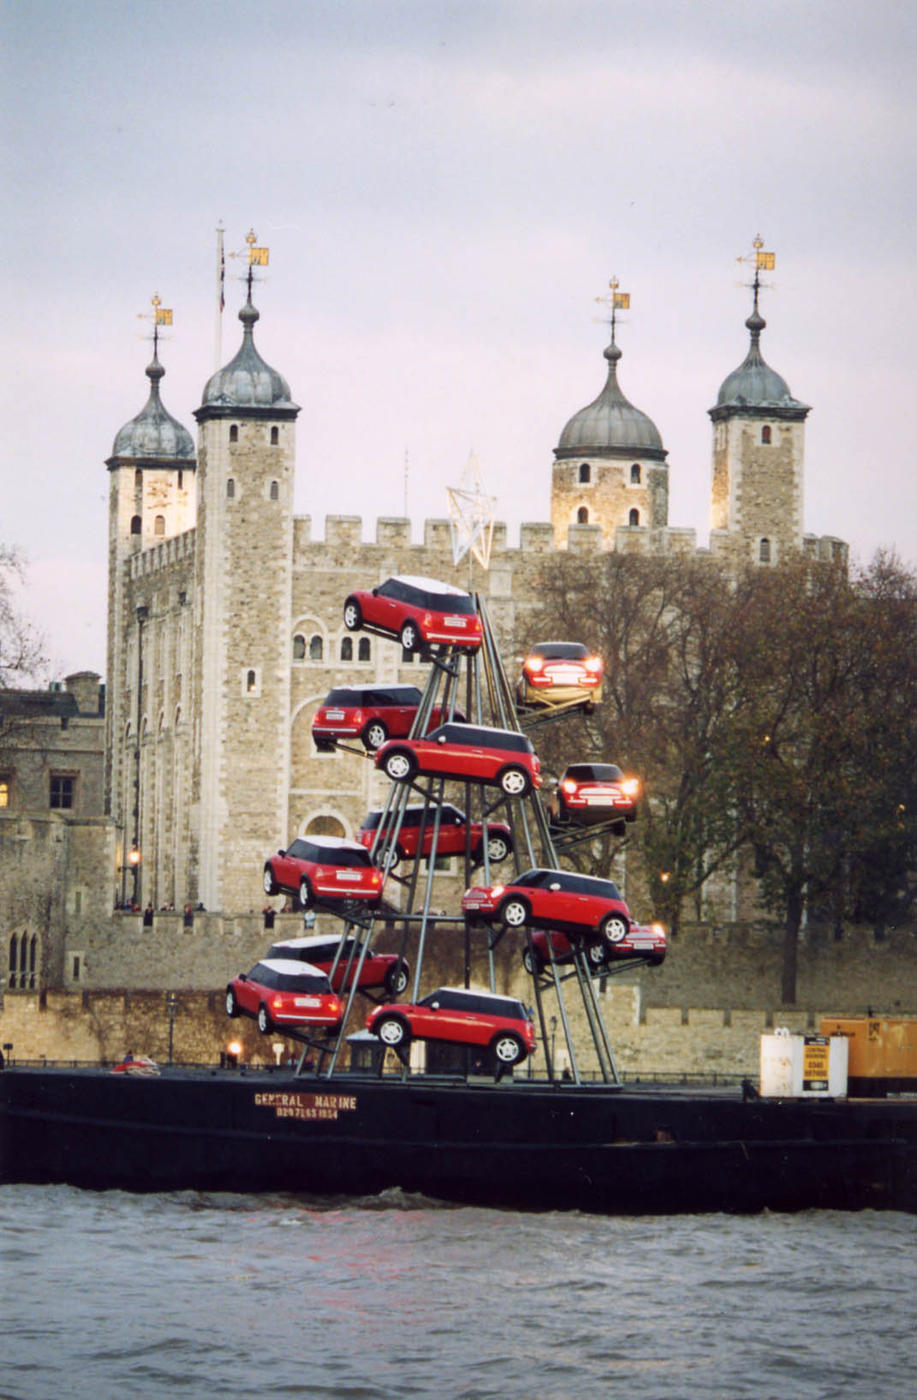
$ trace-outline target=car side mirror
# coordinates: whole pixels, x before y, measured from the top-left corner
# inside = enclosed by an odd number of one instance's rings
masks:
[[[441,744],[446,744],[446,735],[438,735],[437,742]]]
[[[558,882],[554,882],[549,885],[549,890],[554,891],[559,891],[561,888],[561,884]]]
[[[283,857],[285,854],[285,850],[283,849],[278,849],[277,854],[278,856]]]
[[[435,1010],[440,1009],[440,1005],[437,1001],[430,1004],[430,1009]]]
[[[240,974],[238,979],[240,982],[244,982],[248,980],[248,974]]]

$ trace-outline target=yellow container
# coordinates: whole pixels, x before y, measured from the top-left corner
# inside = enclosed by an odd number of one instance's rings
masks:
[[[824,1016],[820,1019],[819,1028],[822,1035],[844,1035],[849,1041],[848,1077],[854,1079],[917,1080],[917,1017],[844,1017]]]

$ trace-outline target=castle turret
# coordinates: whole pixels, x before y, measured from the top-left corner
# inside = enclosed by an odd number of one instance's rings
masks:
[[[758,308],[759,279],[756,265],[753,310],[745,322],[750,334],[749,350],[741,365],[726,377],[719,390],[716,405],[708,411],[713,424],[711,547],[715,552],[727,554],[732,562],[775,563],[780,557],[803,548],[803,491],[805,420],[811,407],[793,398],[785,380],[764,361],[759,344],[766,323]]]
[[[568,420],[555,450],[552,477],[551,515],[556,547],[566,548],[569,526],[577,524],[600,525],[603,548],[613,548],[618,527],[663,527],[668,522],[668,477],[667,454],[657,427],[648,416],[629,402],[619,386],[617,372],[622,353],[616,344],[613,320],[611,342],[603,353],[608,365],[606,383],[598,397]]]
[[[193,679],[201,719],[195,741],[192,783],[192,868],[198,871],[197,897],[209,908],[252,909],[260,896],[260,874],[265,851],[285,842],[288,798],[293,506],[296,406],[285,379],[263,361],[255,346],[253,333],[259,314],[251,302],[251,277],[248,298],[239,315],[243,326],[243,342],[235,357],[208,380],[196,417],[199,427],[197,540],[195,555],[195,639]]]

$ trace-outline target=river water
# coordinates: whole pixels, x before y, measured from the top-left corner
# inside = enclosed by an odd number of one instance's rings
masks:
[[[585,1400],[620,1396],[630,1400],[836,1400],[900,1400],[917,1393],[914,1341],[917,1299],[917,1219],[903,1214],[811,1212],[798,1215],[607,1217],[562,1213],[532,1214],[448,1206],[395,1192],[374,1198],[325,1201],[289,1196],[93,1193],[64,1186],[0,1186],[0,1294],[3,1312],[0,1394],[4,1400],[180,1400],[184,1396],[388,1400],[392,1397],[435,1397],[439,1400]]]

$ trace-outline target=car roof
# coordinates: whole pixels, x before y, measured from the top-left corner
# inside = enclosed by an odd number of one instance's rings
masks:
[[[519,997],[515,997],[494,993],[487,988],[479,987],[468,987],[442,986],[429,995],[436,995],[440,992],[447,992],[460,995],[477,997],[484,996],[494,1000],[501,1001],[517,1006],[520,1001]]]
[[[309,834],[295,838],[306,843],[311,843],[323,849],[345,849],[362,852],[366,850],[361,843],[345,838],[325,835],[313,835]]]
[[[437,592],[447,595],[456,596],[469,596],[466,590],[457,587],[431,577],[400,574],[393,576],[394,580],[404,584],[424,591]]]
[[[343,942],[343,936],[338,934],[330,934],[328,935],[316,935],[299,937],[275,942],[272,946],[276,948],[304,950],[310,948],[320,947],[332,942]],[[302,962],[297,962],[297,966],[302,967]]]
[[[312,964],[293,959],[267,958],[259,960],[259,965],[264,967],[281,975],[298,976],[313,974],[318,977],[326,977],[325,972]]]
[[[331,693],[342,690],[366,693],[389,693],[410,690],[416,693],[419,697],[421,692],[417,686],[407,682],[390,682],[392,683],[346,684],[333,687]]]

